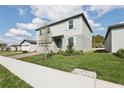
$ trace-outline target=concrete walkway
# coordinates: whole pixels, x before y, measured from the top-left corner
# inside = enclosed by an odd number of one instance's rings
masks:
[[[50,88],[60,88],[58,87],[63,88],[90,88],[94,87],[95,81],[95,79],[93,78],[86,77],[70,73],[58,70],[53,69],[38,65],[22,61],[21,61],[11,58],[0,56],[0,64],[1,64],[13,73],[25,81],[33,87]]]
[[[121,88],[123,87],[124,89],[124,86],[109,82],[93,78],[81,75],[79,75],[62,71],[46,67],[30,63],[22,61],[7,57],[0,56],[0,64],[7,68],[9,70],[16,75],[25,81],[33,87],[42,88],[91,88],[95,87],[100,88],[110,88],[108,87],[115,88],[113,87],[117,88]]]
[[[114,83],[102,80],[97,79],[96,82],[96,88],[124,88],[124,86]]]

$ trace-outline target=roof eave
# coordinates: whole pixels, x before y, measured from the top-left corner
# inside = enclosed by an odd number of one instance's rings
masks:
[[[81,14],[80,14],[67,18],[64,19],[56,22],[48,25],[49,26],[59,23],[63,21],[68,20],[72,18],[79,17],[77,16],[82,16],[86,23],[92,34],[93,31],[90,26],[86,18],[82,12]],[[44,25],[43,27],[41,27],[35,30],[36,31],[37,31],[45,27]]]

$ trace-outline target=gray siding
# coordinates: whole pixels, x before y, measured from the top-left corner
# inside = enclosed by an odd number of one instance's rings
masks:
[[[120,49],[120,48],[124,48],[124,27],[117,27],[119,28],[115,28],[111,29],[111,30],[106,39],[105,44],[105,48],[108,52],[112,52],[113,53]]]
[[[76,37],[76,46],[74,46],[74,49],[77,50],[87,50],[91,48],[92,48],[92,34],[90,30],[82,17],[83,16],[78,16],[80,17],[73,18],[74,26],[73,24],[73,29],[68,29],[68,21],[70,20],[67,20],[58,24],[51,26],[49,28],[51,32],[51,37],[63,36],[62,43],[62,50],[66,50],[67,48],[67,38],[72,37]],[[54,51],[54,52],[58,51],[58,50],[54,42],[50,45],[50,49]],[[39,31],[36,32],[38,32],[37,35],[38,35],[37,42],[41,39],[39,35]],[[38,47],[40,47],[39,44],[38,42]],[[39,48],[38,48],[40,50],[44,50]]]
[[[105,41],[105,47],[106,51],[111,52],[112,48],[112,38],[111,33],[113,32],[109,32],[109,33]]]
[[[111,33],[112,31],[112,38],[111,36],[112,40],[112,52],[115,52],[121,48],[124,48],[124,27],[119,28],[119,27],[115,29],[112,29]]]
[[[82,28],[83,36],[82,34],[83,38],[82,36],[83,41],[82,46],[84,49],[85,50],[86,49],[87,50],[92,48],[92,34],[90,30],[83,19],[82,20]]]
[[[77,50],[87,50],[91,48],[91,40],[87,37],[82,34],[83,35],[76,35],[71,37],[76,37],[76,46],[74,46],[74,49]],[[67,49],[66,42],[66,40],[70,37],[64,37],[63,40],[63,50],[66,50]]]

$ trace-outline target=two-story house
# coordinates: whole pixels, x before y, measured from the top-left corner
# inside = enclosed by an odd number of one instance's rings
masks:
[[[72,40],[73,44],[73,49],[78,50],[87,50],[92,48],[92,30],[86,18],[82,12],[81,14],[75,15],[68,18],[66,18],[62,20],[49,24],[47,26],[49,30],[48,29],[48,34],[50,34],[49,46],[49,50],[51,50],[55,52],[56,52],[61,49],[62,50],[67,50],[68,40]],[[40,41],[44,35],[44,30],[45,32],[46,28],[44,25],[43,27],[36,29],[37,33],[37,41],[38,51],[44,51],[44,44]]]

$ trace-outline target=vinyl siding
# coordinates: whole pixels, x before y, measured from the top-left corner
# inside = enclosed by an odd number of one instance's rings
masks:
[[[124,26],[123,28],[113,29],[112,32],[112,52],[116,52],[119,48],[124,48]]]
[[[112,52],[112,38],[111,33],[113,32],[109,32],[109,33],[106,39],[105,43],[105,47],[106,51],[111,52]]]
[[[67,20],[63,22],[59,23],[55,25],[50,26],[49,28],[51,33],[51,37],[55,37],[58,36],[63,35],[62,42],[62,50],[66,50],[67,48],[67,39],[70,37],[75,37],[75,41],[74,41],[76,46],[73,47],[77,50],[81,50],[88,49],[92,48],[92,35],[90,30],[86,24],[83,18],[81,17],[83,16],[78,16],[80,17],[73,18],[73,29],[69,29],[68,25],[69,27],[68,22],[70,20]],[[42,46],[40,49],[39,41],[42,36],[39,36],[39,31],[37,31],[38,39],[37,37],[38,50],[41,50],[42,52],[43,48]],[[57,49],[57,48],[54,42],[53,41],[50,47],[51,50],[56,51]]]

